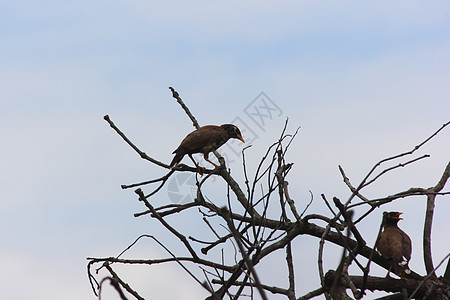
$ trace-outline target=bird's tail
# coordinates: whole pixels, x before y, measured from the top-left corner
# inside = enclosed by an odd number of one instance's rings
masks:
[[[176,153],[171,163],[170,164],[170,168],[174,167],[177,164],[181,161],[184,155],[185,154],[179,153],[174,152]]]
[[[410,271],[408,264],[408,261],[403,255],[402,260],[402,261],[397,264],[402,268],[402,270],[405,274],[409,274],[411,273],[411,269]]]

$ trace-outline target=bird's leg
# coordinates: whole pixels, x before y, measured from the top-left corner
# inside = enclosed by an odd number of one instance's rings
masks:
[[[214,163],[208,159],[205,160],[207,161],[216,167],[215,168],[215,169],[219,167],[219,166]]]
[[[388,272],[386,276],[386,278],[392,278],[390,275],[391,270],[392,266],[390,266],[388,270]]]
[[[208,155],[208,153],[205,153],[204,155],[204,159],[216,167],[215,168],[216,170],[219,166],[214,163],[213,162],[209,160]]]
[[[202,177],[203,173],[200,166],[199,166],[193,158],[191,154],[188,154],[191,159],[196,167],[197,167],[198,172]]]

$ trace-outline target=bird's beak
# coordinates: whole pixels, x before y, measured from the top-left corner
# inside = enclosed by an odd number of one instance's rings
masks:
[[[396,215],[396,219],[400,220],[404,220],[399,216],[403,213],[402,212],[398,212]]]
[[[245,143],[245,142],[241,135],[237,135],[238,139]]]

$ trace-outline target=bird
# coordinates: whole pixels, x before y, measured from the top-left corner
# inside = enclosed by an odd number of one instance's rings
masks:
[[[195,161],[191,155],[195,153],[203,153],[205,160],[212,164],[217,168],[219,166],[208,159],[209,153],[216,150],[227,142],[231,138],[235,138],[245,142],[238,127],[232,124],[224,124],[219,126],[215,125],[209,125],[203,126],[188,134],[182,141],[176,150],[171,154],[176,154],[170,164],[170,168],[175,167],[182,159],[186,154],[189,156],[196,166],[200,173],[201,173],[199,165]]]
[[[390,279],[390,272],[392,271],[403,279],[406,274],[410,274],[411,270],[409,269],[408,264],[411,258],[412,244],[410,237],[402,230],[398,227],[397,223],[403,219],[399,216],[403,213],[393,211],[391,212],[383,212],[383,218],[382,225],[384,229],[380,234],[377,244],[377,248],[381,254],[390,264],[390,266],[386,277]]]

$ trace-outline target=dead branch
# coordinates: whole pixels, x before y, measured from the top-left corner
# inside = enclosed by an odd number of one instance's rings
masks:
[[[432,258],[431,245],[431,231],[433,219],[435,203],[436,193],[439,193],[444,187],[447,181],[450,176],[450,161],[446,167],[441,178],[436,186],[428,189],[427,192],[431,192],[427,194],[427,204],[425,217],[423,245],[424,257],[424,261],[427,273],[431,273],[431,277],[436,277],[436,275],[433,270],[434,270]]]
[[[329,211],[325,214],[311,213],[304,216],[313,200],[313,193],[308,201],[299,200],[301,204],[308,203],[300,215],[297,210],[298,204],[290,194],[289,183],[296,184],[295,179],[287,178],[295,164],[288,161],[288,151],[300,127],[292,134],[288,134],[288,118],[277,141],[269,145],[253,173],[247,168],[246,153],[251,150],[249,145],[242,150],[242,167],[244,182],[240,183],[231,176],[231,171],[217,151],[213,152],[221,163],[217,169],[204,171],[205,176],[196,176],[196,199],[188,203],[163,205],[156,207],[151,204],[150,198],[160,192],[171,176],[180,172],[198,173],[198,169],[182,164],[170,169],[168,165],[148,155],[140,149],[105,114],[104,118],[117,134],[142,158],[159,167],[171,170],[162,177],[121,186],[125,189],[141,186],[135,191],[145,210],[135,214],[135,217],[146,215],[154,219],[175,239],[180,241],[188,255],[182,256],[173,252],[152,235],[142,235],[115,257],[88,258],[87,273],[94,294],[100,296],[103,283],[109,281],[122,300],[129,294],[138,299],[144,299],[126,283],[114,270],[114,264],[153,266],[166,263],[177,264],[199,285],[210,292],[208,299],[238,298],[245,295],[253,298],[257,292],[262,299],[268,299],[267,292],[284,295],[289,299],[296,299],[296,290],[295,262],[303,263],[293,250],[293,241],[303,236],[316,237],[319,241],[317,253],[321,287],[297,299],[309,299],[322,294],[328,299],[348,299],[347,290],[351,291],[355,298],[363,298],[367,290],[378,290],[393,294],[397,297],[415,299],[449,299],[450,281],[450,261],[443,277],[437,279],[435,271],[450,255],[446,256],[437,267],[433,267],[431,248],[431,228],[433,223],[434,207],[437,196],[450,194],[443,190],[450,176],[450,161],[445,169],[438,183],[430,188],[417,187],[372,199],[364,195],[364,189],[392,171],[411,166],[430,155],[411,156],[450,124],[446,123],[411,150],[382,159],[375,164],[357,185],[353,184],[340,165],[339,170],[350,195],[344,203],[334,196],[334,204],[338,210],[333,209],[325,195],[320,194]],[[427,273],[424,277],[412,271],[402,280],[370,276],[370,264],[376,264],[387,270],[391,265],[375,250],[376,240],[372,247],[367,246],[365,241],[370,240],[359,227],[359,223],[382,206],[393,201],[418,195],[427,197],[424,231],[424,262]],[[279,250],[284,251],[284,258],[287,269],[287,288],[267,284],[256,271],[257,265]],[[135,246],[143,237],[150,238],[168,253],[169,257],[142,259],[125,259],[120,257]],[[206,238],[194,233],[186,234],[172,226],[168,217],[176,218],[183,215],[192,208],[196,208],[196,212],[203,221],[200,230],[208,232],[212,238]],[[227,208],[218,207],[214,202],[216,195],[206,195],[204,187],[218,179],[226,183]],[[323,263],[329,259],[324,252],[324,246],[327,242],[342,248],[342,257],[336,269],[325,272]],[[175,89],[170,87],[173,97],[182,108],[195,128],[200,128],[199,123]],[[105,269],[109,274],[101,280],[96,280],[100,269]],[[196,268],[203,273],[204,281],[194,275],[192,268]],[[349,267],[353,263],[359,268],[350,275]],[[154,184],[153,189],[145,194],[143,189]],[[361,262],[362,256],[367,259],[366,267]],[[238,209],[234,206],[237,199]],[[217,255],[211,254],[213,249]]]

